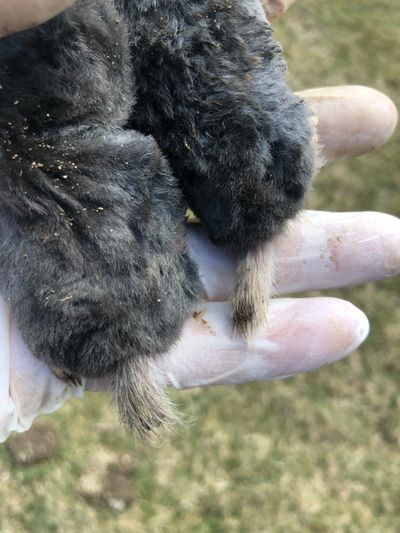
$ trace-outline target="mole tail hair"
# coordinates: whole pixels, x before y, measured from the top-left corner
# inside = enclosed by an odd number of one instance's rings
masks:
[[[164,389],[165,381],[161,371],[157,367],[155,361],[148,356],[137,356],[120,364],[112,381],[111,389],[120,419],[129,432],[133,433],[155,445],[160,444],[164,436],[180,422],[179,416],[173,404]]]
[[[269,301],[273,294],[274,260],[272,241],[260,243],[257,247],[249,251],[240,258],[235,277],[231,298],[230,323],[231,330],[233,334],[242,334],[249,344],[253,335],[259,327],[266,324],[267,320]]]

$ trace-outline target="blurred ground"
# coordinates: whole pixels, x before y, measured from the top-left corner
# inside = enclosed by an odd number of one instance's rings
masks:
[[[279,383],[191,391],[175,395],[186,413],[198,415],[191,429],[176,435],[167,446],[153,450],[132,443],[119,427],[105,395],[87,395],[86,400],[71,402],[57,414],[39,421],[37,431],[0,449],[0,532],[74,532],[83,529],[85,533],[222,532],[352,532],[400,532],[400,403],[399,388],[400,366],[400,280],[393,280],[350,290],[330,292],[350,300],[367,312],[371,320],[371,336],[360,351],[346,360],[318,372]],[[346,83],[366,84],[388,93],[400,107],[400,11],[393,0],[300,0],[276,26],[278,39],[285,44],[292,86],[296,89]],[[375,153],[325,169],[318,178],[308,207],[336,210],[379,210],[400,216],[400,131],[388,145]],[[37,439],[42,434],[45,447]]]

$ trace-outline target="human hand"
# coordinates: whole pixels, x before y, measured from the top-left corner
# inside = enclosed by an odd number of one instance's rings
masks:
[[[271,302],[269,322],[248,348],[240,338],[231,338],[228,331],[228,297],[236,258],[211,245],[199,225],[189,228],[188,243],[194,257],[198,262],[204,279],[208,302],[198,307],[186,326],[180,342],[158,361],[166,377],[166,384],[180,388],[282,378],[317,368],[340,359],[358,347],[368,333],[368,322],[363,313],[347,302],[330,298],[277,299]],[[400,221],[390,216],[376,213],[340,214],[309,212],[299,218],[276,244],[277,268],[277,290],[280,296],[290,292],[347,286],[396,275],[400,270]],[[5,440],[12,430],[25,430],[38,414],[54,411],[69,398],[83,394],[83,387],[70,387],[58,380],[44,364],[32,356],[24,344],[6,305],[3,301],[0,306],[0,369],[0,440]],[[311,90],[303,93],[319,118],[318,132],[326,160],[331,162],[338,158],[355,156],[370,150],[386,142],[395,127],[397,116],[394,106],[385,96],[370,89],[358,87],[343,87]],[[105,387],[104,383],[87,383],[90,389]]]
[[[0,0],[0,38],[18,31],[21,31],[43,23],[53,17],[72,4],[75,0]],[[268,18],[272,19],[277,17],[283,13],[295,0],[261,0],[267,13]]]
[[[0,0],[0,38],[18,31],[21,31],[43,23],[53,17],[72,4],[75,0]]]
[[[284,13],[296,0],[261,0],[266,13],[269,20],[275,19]]]
[[[63,10],[71,5],[76,0],[0,0],[0,38],[18,31],[22,31],[45,22],[59,13]],[[266,11],[268,18],[272,20],[282,14],[295,0],[261,0]]]
[[[279,379],[318,368],[342,358],[356,349],[368,334],[368,321],[364,314],[350,303],[335,298],[277,298],[271,302],[268,322],[248,348],[241,338],[230,337],[228,327],[228,297],[235,267],[235,257],[210,243],[200,226],[192,225],[188,230],[188,245],[202,272],[208,301],[198,307],[186,326],[181,339],[170,352],[157,360],[166,377],[166,384],[177,388],[238,383],[249,381]],[[307,290],[349,286],[394,276],[400,272],[400,220],[388,215],[377,213],[339,213],[305,212],[276,243],[277,273],[277,291],[279,295]],[[0,441],[6,439],[11,431],[27,429],[37,415],[54,411],[69,398],[83,395],[83,387],[70,387],[56,378],[44,363],[34,358],[24,344],[6,305],[3,301],[0,306]],[[318,131],[326,161],[358,155],[386,142],[395,127],[397,116],[395,108],[387,97],[371,89],[360,87],[341,87],[311,90],[303,93],[319,118]],[[85,385],[92,390],[106,387],[104,383],[91,382]]]

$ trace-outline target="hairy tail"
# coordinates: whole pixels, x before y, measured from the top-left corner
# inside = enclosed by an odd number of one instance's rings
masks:
[[[267,322],[268,307],[269,301],[273,293],[274,260],[273,251],[273,246],[271,242],[259,244],[255,249],[251,250],[240,259],[236,272],[231,298],[231,304],[230,323],[232,332],[243,335],[248,343],[258,327]]]
[[[148,357],[136,357],[120,365],[113,379],[111,387],[118,413],[123,424],[129,431],[154,444],[158,444],[166,433],[179,423],[180,419],[174,406],[164,389],[162,372],[157,368],[153,360]]]
[[[230,326],[232,333],[242,334],[248,343],[258,327],[267,322],[268,305],[274,291],[274,264],[273,241],[266,241],[261,243],[241,257],[236,272],[231,298]],[[310,118],[312,131],[311,148],[314,153],[314,165],[313,174],[315,175],[325,162],[322,152],[321,146],[318,141],[317,129],[318,119],[313,113]]]

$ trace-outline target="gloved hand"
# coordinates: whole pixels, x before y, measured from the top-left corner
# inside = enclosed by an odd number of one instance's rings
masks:
[[[363,313],[346,301],[330,298],[277,299],[271,302],[268,324],[248,347],[241,338],[231,338],[227,328],[228,305],[227,300],[235,264],[235,257],[211,245],[199,225],[188,230],[188,243],[194,257],[199,264],[209,301],[198,308],[186,325],[180,342],[158,361],[166,376],[166,384],[179,388],[282,378],[317,368],[337,360],[355,350],[368,334],[368,321]],[[307,212],[297,219],[276,244],[277,269],[277,292],[281,295],[290,292],[348,286],[396,275],[400,270],[400,221],[388,215],[373,213],[335,213]],[[22,431],[28,428],[36,416],[56,410],[69,398],[83,395],[83,387],[71,387],[58,380],[44,364],[32,356],[24,344],[5,302],[0,300],[0,441],[4,441],[12,431]],[[303,93],[319,119],[318,134],[327,161],[358,155],[382,144],[391,136],[398,116],[392,102],[379,92],[361,87],[340,87],[310,90]],[[67,0],[7,0],[0,4],[0,36],[46,20],[71,2]],[[91,389],[104,388],[108,384],[91,382],[84,385]]]
[[[257,336],[249,348],[240,338],[231,338],[227,328],[228,305],[227,300],[235,266],[235,258],[210,243],[200,227],[192,225],[188,231],[188,242],[193,256],[200,266],[209,302],[199,307],[187,324],[181,340],[170,353],[158,359],[169,385],[180,388],[282,378],[332,363],[356,349],[368,334],[368,322],[364,314],[349,303],[334,298],[277,299],[271,302],[268,326]],[[279,295],[291,292],[349,286],[393,276],[400,272],[400,221],[392,216],[376,213],[339,213],[305,212],[276,243],[277,273],[277,291]],[[26,430],[37,415],[57,410],[68,398],[83,395],[83,387],[70,387],[56,378],[46,366],[31,355],[25,346],[6,305],[3,301],[0,307],[0,441],[5,440],[11,431]],[[393,104],[383,94],[360,86],[319,89],[303,92],[319,118],[318,135],[324,146],[325,160],[354,156],[383,144],[390,136],[395,126],[397,117]],[[86,383],[87,388],[104,388],[106,383]]]

